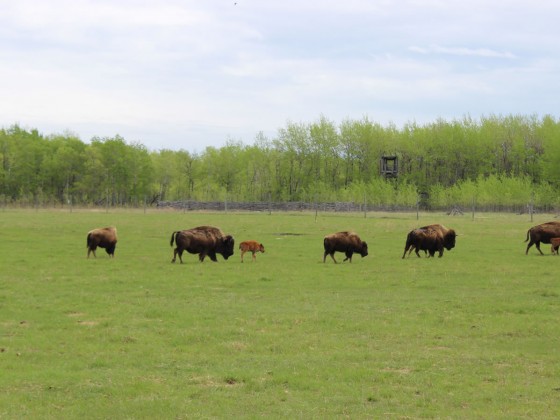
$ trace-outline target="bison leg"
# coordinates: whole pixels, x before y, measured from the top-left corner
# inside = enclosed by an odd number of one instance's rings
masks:
[[[252,252],[252,261],[254,262],[256,259],[256,251]]]
[[[241,261],[243,264],[243,256],[246,251],[241,251]]]
[[[90,257],[90,253],[93,253],[93,255],[96,259],[95,247],[89,247],[88,250],[87,257],[88,259]]]
[[[181,265],[183,263],[182,259],[182,255],[183,251],[184,250],[177,248],[174,249],[174,253],[173,258],[171,262],[174,263],[175,263],[177,255],[179,256],[180,261]]]
[[[327,254],[328,256],[329,254],[336,265],[337,262],[334,256],[334,250],[333,252],[329,252],[325,251],[324,256],[323,262],[325,262]]]
[[[527,246],[526,251],[526,255],[527,255],[529,250],[532,245],[535,245],[537,249],[540,253],[542,255],[544,255],[541,250],[540,247],[540,241],[537,241],[533,242],[532,238]]]
[[[106,248],[107,255],[108,253],[111,258],[114,258],[114,254],[116,246],[117,245],[110,245],[110,246]]]
[[[538,250],[541,255],[544,255],[540,248],[540,241],[536,241],[534,242],[533,243],[532,238],[528,245],[526,251],[526,256],[528,253],[528,251],[530,247],[534,244],[537,250]]]
[[[540,242],[536,242],[535,245],[537,249],[540,253],[542,255],[543,255],[545,254],[541,251],[540,246]]]
[[[216,262],[217,262],[216,252],[215,254],[215,252],[212,252],[208,253],[209,258],[210,256],[211,261]]]
[[[344,262],[348,260],[349,260],[350,264],[352,261],[352,257],[353,253],[350,251],[348,251],[345,253],[346,257],[343,261]]]
[[[408,250],[408,254],[410,257],[410,254],[412,251],[413,248],[410,243],[409,245],[408,242],[405,246],[404,252],[402,258],[403,259],[404,259]]]

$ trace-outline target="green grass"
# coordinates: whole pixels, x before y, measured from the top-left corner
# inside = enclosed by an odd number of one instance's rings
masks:
[[[560,314],[559,257],[550,256],[549,246],[543,245],[543,257],[534,248],[525,256],[525,234],[529,227],[553,218],[542,214],[531,224],[527,216],[490,214],[454,217],[437,214],[423,215],[418,222],[414,214],[318,214],[228,214],[206,213],[4,210],[0,215],[0,418],[358,418],[556,418],[560,416]],[[184,264],[171,264],[170,232],[203,224],[217,225],[240,241],[254,238],[264,244],[267,252],[241,264],[238,250],[228,261],[199,263],[196,255],[184,254]],[[407,232],[417,226],[438,222],[458,230],[457,247],[439,259],[401,258]],[[325,234],[348,229],[356,230],[369,245],[369,257],[355,256],[352,264],[323,263],[322,239]],[[106,225],[117,225],[119,236],[115,260],[99,249],[97,259],[86,259],[86,231]]]

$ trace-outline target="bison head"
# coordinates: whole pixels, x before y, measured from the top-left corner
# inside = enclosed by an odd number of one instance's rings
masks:
[[[368,255],[368,246],[366,242],[362,242],[362,246],[360,252],[359,252],[362,258]]]
[[[227,260],[230,256],[234,254],[234,238],[230,235],[224,236],[221,240],[220,252],[225,260]]]
[[[451,229],[445,234],[444,239],[444,244],[443,242],[444,247],[448,250],[450,250],[455,247],[456,237],[456,232],[452,229]]]

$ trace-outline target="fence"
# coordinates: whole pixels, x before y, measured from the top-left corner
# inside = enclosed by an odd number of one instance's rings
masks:
[[[456,206],[449,208],[436,208],[417,204],[413,206],[370,204],[351,202],[333,202],[313,203],[300,201],[296,202],[238,202],[216,201],[205,202],[188,200],[186,201],[158,201],[155,207],[159,209],[172,209],[186,211],[226,211],[279,212],[315,211],[322,212],[373,212],[378,211],[397,212],[434,211],[442,211],[453,215],[476,212],[484,212],[529,213],[557,213],[557,209],[549,206],[539,207],[527,205],[511,206],[474,206],[467,208]]]

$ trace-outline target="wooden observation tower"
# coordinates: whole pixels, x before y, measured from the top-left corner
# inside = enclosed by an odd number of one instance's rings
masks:
[[[394,155],[385,155],[381,157],[381,174],[387,179],[397,178],[398,174],[398,157]]]

